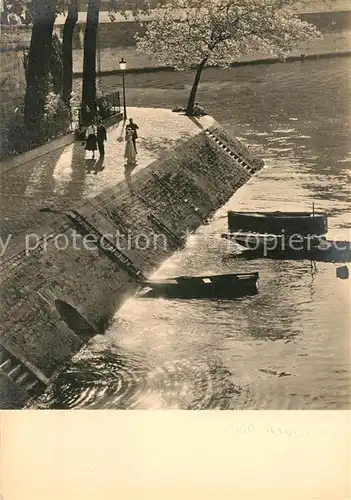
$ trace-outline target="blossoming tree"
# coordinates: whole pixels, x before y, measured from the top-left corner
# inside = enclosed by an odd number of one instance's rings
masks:
[[[321,36],[315,27],[299,18],[296,11],[297,0],[170,0],[154,10],[154,20],[148,24],[145,35],[137,35],[137,49],[163,65],[173,67],[178,70],[197,68],[186,110],[186,114],[192,114],[197,92],[203,69],[207,66],[227,67],[241,56],[256,53],[264,53],[277,54],[294,49],[300,41],[309,42]]]

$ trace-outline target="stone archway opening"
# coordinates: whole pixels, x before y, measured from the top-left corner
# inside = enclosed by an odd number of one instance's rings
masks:
[[[74,333],[84,339],[88,339],[94,336],[98,333],[94,327],[71,305],[63,300],[57,299],[55,301],[55,305],[61,317],[61,318]]]

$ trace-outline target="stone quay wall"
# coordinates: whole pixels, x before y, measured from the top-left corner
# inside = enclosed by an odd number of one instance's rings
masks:
[[[30,240],[31,251],[23,236],[4,255],[0,271],[2,293],[0,331],[0,407],[22,407],[27,399],[43,392],[52,374],[63,366],[93,336],[103,333],[119,306],[138,289],[138,271],[148,278],[172,253],[184,247],[185,235],[206,223],[207,219],[229,199],[264,163],[214,121],[214,125],[183,141],[159,159],[113,187],[80,203],[65,214],[49,215],[45,226],[28,230],[26,234],[36,234],[35,240]],[[118,243],[123,255],[119,255],[110,236],[111,246],[98,244],[94,251],[78,243],[85,234],[115,235],[123,233],[131,244]],[[142,251],[146,236],[151,244]],[[143,235],[138,248],[135,242]]]
[[[156,68],[160,65],[156,60],[151,60],[136,50],[135,34],[144,34],[148,21],[144,21],[142,26],[132,21],[119,20],[118,22],[102,22],[99,26],[97,63],[98,69],[102,72],[111,72],[119,70],[119,61],[122,56],[127,60],[129,70]],[[317,26],[324,36],[322,40],[311,44],[301,43],[297,50],[290,55],[295,56],[305,52],[306,56],[330,53],[343,53],[350,52],[351,10],[343,12],[333,11],[312,12],[302,13],[301,18]],[[74,73],[80,77],[83,69],[83,54],[84,24],[77,24],[74,35]],[[267,58],[267,54],[258,53],[247,57],[242,57],[239,61],[255,61]],[[57,26],[58,33],[62,33],[63,26]]]

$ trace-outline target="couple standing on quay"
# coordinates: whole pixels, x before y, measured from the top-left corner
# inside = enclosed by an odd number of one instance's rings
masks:
[[[103,124],[101,118],[96,125],[94,119],[90,124],[86,131],[86,136],[85,150],[92,151],[92,159],[95,159],[95,150],[99,149],[100,158],[104,158],[105,152],[104,142],[107,141],[107,134],[105,126]]]
[[[100,119],[96,127],[94,120],[92,121],[86,132],[86,142],[85,149],[88,151],[92,151],[92,159],[95,159],[95,150],[99,149],[100,158],[103,158],[105,154],[104,142],[107,141],[107,136],[106,129],[101,120]],[[127,164],[136,164],[136,156],[137,152],[136,147],[136,140],[138,137],[137,131],[139,128],[137,124],[130,117],[129,123],[126,127],[126,132],[125,137],[126,143],[124,156],[127,160]]]

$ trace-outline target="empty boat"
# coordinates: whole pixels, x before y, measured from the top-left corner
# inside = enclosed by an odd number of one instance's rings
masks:
[[[253,295],[258,293],[257,286],[257,281],[260,277],[258,272],[246,273],[220,275],[200,276],[181,276],[169,279],[159,280],[148,280],[140,282],[143,287],[142,296],[147,297],[163,296],[169,298],[197,299],[204,298],[220,298],[227,299],[249,295]]]
[[[278,211],[274,212],[242,212],[228,211],[228,227],[229,231],[242,231],[258,233],[280,234],[284,232],[287,234],[312,235],[322,235],[327,233],[328,227],[327,214],[320,212],[282,212]]]
[[[234,241],[240,245],[251,250],[257,250],[261,249],[270,252],[279,252],[291,251],[296,252],[316,250],[329,250],[331,247],[331,243],[323,236],[314,236],[310,237],[297,234],[290,235],[260,234],[244,233],[240,232],[236,233],[231,232],[229,233],[223,233],[221,237]]]
[[[244,258],[248,260],[265,258],[274,259],[303,260],[309,260],[317,262],[341,262],[339,263],[351,262],[351,242],[345,241],[328,240],[323,236],[310,238],[301,236],[300,238],[295,235],[285,236],[285,240],[278,235],[255,235],[251,233],[225,233],[221,236],[234,242],[245,248],[245,250],[236,251],[231,254],[227,254],[226,258],[232,257],[239,258]]]

